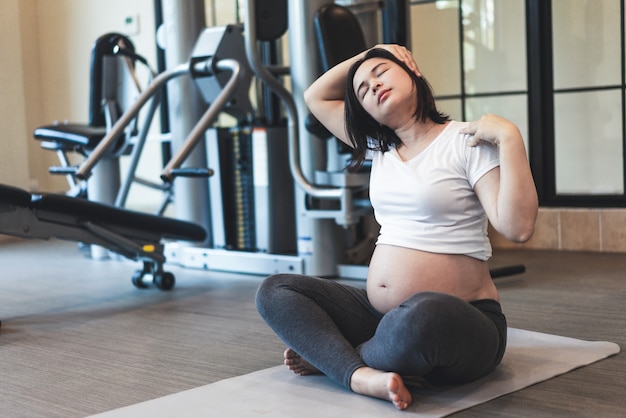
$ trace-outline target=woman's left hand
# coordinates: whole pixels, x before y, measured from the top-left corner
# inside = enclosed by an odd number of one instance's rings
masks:
[[[519,136],[519,130],[513,123],[506,119],[493,114],[486,114],[476,121],[471,122],[468,126],[460,131],[461,133],[465,135],[469,146],[477,146],[481,141],[496,145],[500,145],[501,141],[516,134],[516,136]]]

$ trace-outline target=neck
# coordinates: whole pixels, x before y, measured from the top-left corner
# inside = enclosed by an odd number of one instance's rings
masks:
[[[408,161],[423,151],[441,132],[447,123],[443,124],[438,124],[428,119],[428,121],[424,123],[417,123],[412,127],[403,132],[397,132],[402,142],[400,146],[397,147],[397,152],[404,161]]]
[[[430,119],[423,122],[416,122],[403,129],[398,129],[396,133],[402,142],[402,146],[410,147],[413,145],[417,145],[422,143],[429,142],[437,135],[439,131],[438,127],[445,126],[436,123]]]

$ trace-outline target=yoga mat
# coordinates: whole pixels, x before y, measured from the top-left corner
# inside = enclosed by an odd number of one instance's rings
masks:
[[[363,418],[384,416],[396,410],[389,402],[354,394],[322,375],[296,376],[282,365],[148,401],[93,416],[98,418],[171,417],[272,417],[299,418],[356,416]],[[433,390],[417,389],[413,392],[414,403],[405,411],[403,416],[442,417],[474,406],[616,354],[620,351],[619,345],[610,342],[588,341],[512,328],[508,328],[508,348],[500,366],[491,374],[470,384]]]

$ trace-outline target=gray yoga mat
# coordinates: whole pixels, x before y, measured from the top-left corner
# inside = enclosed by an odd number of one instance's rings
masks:
[[[354,394],[321,375],[307,376],[296,376],[282,365],[241,376],[96,415],[100,418],[161,417],[273,417],[304,418],[357,416],[361,418],[379,417],[394,411],[394,407],[388,402]],[[610,342],[582,340],[518,329],[508,328],[508,347],[502,363],[493,373],[475,382],[457,387],[436,390],[416,389],[413,394],[414,402],[402,416],[441,417],[460,411],[592,363],[618,353],[621,349],[618,345]]]

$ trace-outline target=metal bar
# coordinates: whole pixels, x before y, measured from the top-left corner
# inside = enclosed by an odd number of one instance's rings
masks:
[[[89,178],[95,165],[105,156],[107,152],[115,143],[118,137],[137,115],[145,103],[167,82],[172,79],[189,73],[189,68],[187,63],[178,66],[168,71],[159,74],[140,96],[130,109],[124,113],[112,128],[110,132],[104,137],[86,160],[81,164],[76,172],[75,177],[82,180]]]
[[[236,60],[230,59],[225,59],[217,62],[215,67],[219,70],[231,70],[232,74],[226,85],[211,105],[205,112],[200,120],[193,128],[178,151],[167,164],[162,173],[161,178],[167,182],[172,182],[174,177],[172,173],[174,169],[179,168],[195,147],[202,138],[205,132],[214,121],[225,106],[236,89],[239,79],[242,74],[240,65]]]
[[[305,177],[299,160],[300,154],[298,120],[298,116],[296,106],[293,98],[287,90],[261,63],[256,50],[257,39],[256,34],[256,22],[254,18],[255,12],[255,1],[247,1],[244,23],[246,29],[245,34],[246,52],[249,63],[256,76],[268,85],[279,97],[283,102],[288,114],[289,149],[290,149],[289,157],[290,169],[293,177],[297,184],[309,195],[320,198],[340,198],[346,193],[347,189],[337,188],[321,188],[314,185]]]
[[[157,109],[161,102],[162,92],[157,91],[152,100],[142,128],[133,147],[132,152],[131,159],[126,177],[116,197],[115,206],[120,207],[124,207],[131,187],[136,177],[136,172],[147,138],[149,129]]]
[[[85,228],[100,238],[117,246],[115,251],[120,253],[128,258],[136,260],[139,259],[149,259],[161,263],[165,263],[165,257],[162,253],[157,251],[151,252],[147,252],[142,245],[132,240],[115,233],[105,228],[99,226],[91,222],[85,222],[84,224]]]

